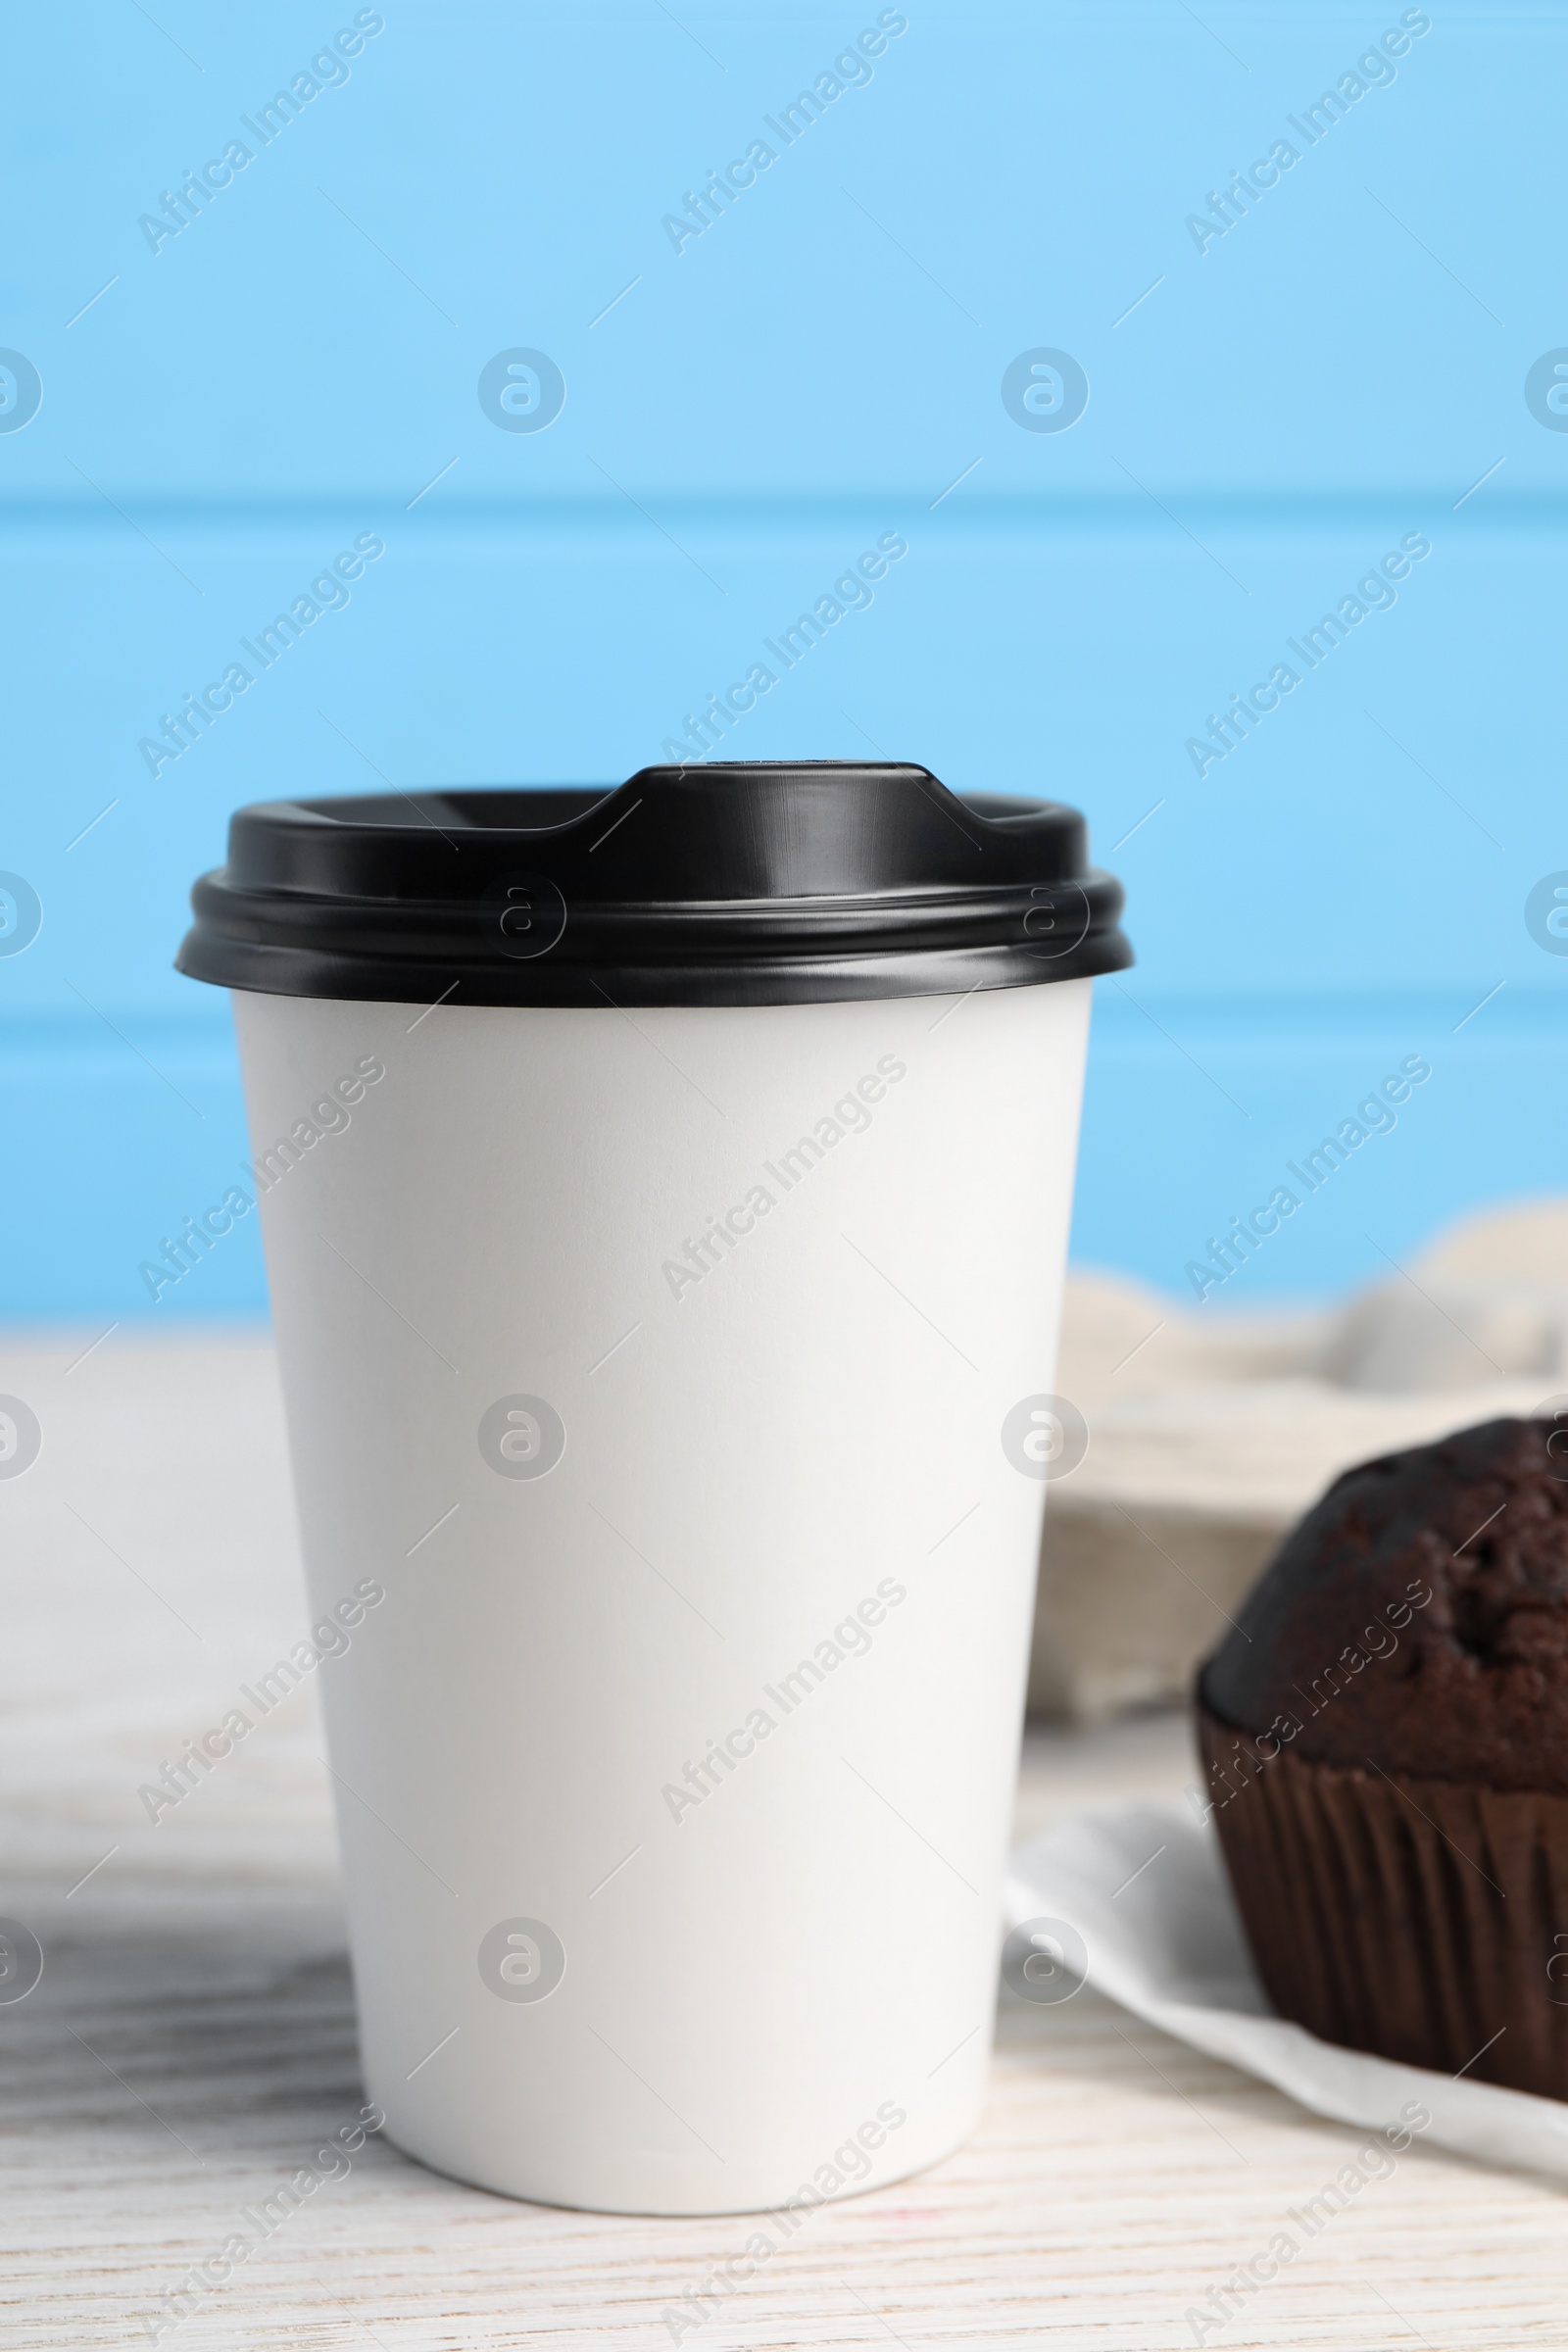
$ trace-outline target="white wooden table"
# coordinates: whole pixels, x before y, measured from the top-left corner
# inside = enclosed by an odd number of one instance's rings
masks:
[[[125,2346],[151,2341],[144,2315],[362,2105],[316,1691],[306,1683],[205,1783],[154,1827],[135,1791],[304,1628],[271,1354],[258,1340],[129,1343],[118,1332],[68,1372],[90,1334],[0,1348],[0,1390],[25,1398],[44,1426],[43,1453],[24,1477],[0,1481],[2,1912],[31,1927],[47,1956],[36,1991],[0,2011],[6,2161],[0,2343],[14,2347]],[[682,2341],[711,2352],[751,2346],[972,2345],[1105,2352],[1195,2343],[1186,2315],[1343,2164],[1356,2138],[1084,1993],[1058,2008],[1003,2007],[991,2105],[972,2144],[918,2180],[815,2211],[789,2245]],[[612,2220],[518,2204],[437,2178],[374,2138],[162,2340],[191,2352],[210,2346],[660,2347],[673,2340],[662,2315],[745,2244],[749,2223]],[[1568,2345],[1568,2195],[1548,2183],[1473,2167],[1417,2145],[1206,2342],[1228,2347]],[[1091,1735],[1032,1735],[1019,1794],[1019,1834],[1119,1794],[1177,1792],[1192,1774],[1184,1726],[1161,1717]]]

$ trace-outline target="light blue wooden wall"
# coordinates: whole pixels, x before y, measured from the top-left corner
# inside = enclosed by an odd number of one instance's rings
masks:
[[[737,756],[888,754],[924,760],[956,788],[1054,792],[1087,809],[1098,855],[1125,878],[1138,969],[1099,988],[1076,1239],[1079,1255],[1164,1283],[1407,1054],[1425,1054],[1433,1078],[1225,1296],[1313,1292],[1368,1275],[1470,1203],[1564,1184],[1564,958],[1525,903],[1568,858],[1562,742],[1566,415],[1526,379],[1568,336],[1559,233],[1563,9],[1107,0],[1067,5],[438,7],[92,2],[9,22],[3,345],[36,368],[43,399],[28,421],[25,369],[0,381],[0,503],[5,531],[0,864],[37,892],[42,931],[0,964],[7,1312],[108,1319],[148,1310],[136,1262],[224,1187],[244,1145],[225,1004],[171,971],[191,876],[220,859],[228,810],[253,797],[443,781],[615,779],[643,763],[882,530],[902,530],[910,554],[736,731]],[[152,774],[139,746],[362,531],[386,553],[192,748]],[[1222,761],[1185,748],[1411,534],[1431,551]],[[1027,430],[1003,402],[1004,370],[1040,348],[1068,352],[1089,378],[1088,408],[1066,430]],[[566,393],[547,430],[501,430],[477,393],[487,362],[519,346],[549,355]],[[260,1258],[243,1230],[157,1313],[259,1311]],[[760,139],[776,159],[680,251],[662,219]],[[235,138],[254,154],[173,236],[138,224]],[[1282,140],[1299,156],[1220,236],[1188,220]],[[244,122],[302,74],[324,84],[265,146]],[[766,124],[823,74],[847,83],[790,145]],[[1328,90],[1344,111],[1312,143],[1292,125]]]

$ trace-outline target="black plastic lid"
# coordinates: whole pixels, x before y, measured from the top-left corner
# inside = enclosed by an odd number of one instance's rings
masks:
[[[923,767],[895,763],[779,762],[646,767],[622,786],[459,789],[249,806],[231,817],[227,864],[194,886],[195,921],[175,960],[185,974],[233,989],[327,999],[491,1004],[738,1004],[892,998],[1030,985],[1122,969],[1132,955],[1117,925],[1123,896],[1115,880],[1087,866],[1084,819],[1056,803],[952,794]]]

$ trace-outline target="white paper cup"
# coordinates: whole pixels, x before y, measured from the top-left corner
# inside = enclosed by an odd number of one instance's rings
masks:
[[[920,767],[806,762],[649,769],[611,794],[556,788],[261,806],[235,814],[225,868],[199,881],[180,968],[233,990],[317,1639],[339,1654],[322,1678],[368,2088],[399,2145],[438,2169],[514,2197],[666,2215],[771,2210],[781,2244],[809,2205],[918,2171],[964,2136],[984,2093],[1044,1485],[1080,1459],[1086,1432],[1052,1388],[1092,975],[1127,962],[1115,882],[1089,867],[1082,819],[1054,803],[956,797]]]
[[[324,1689],[368,2091],[403,2149],[465,2181],[554,2204],[674,2215],[796,2207],[904,2177],[948,2152],[973,2126],[985,2087],[1042,1500],[1058,1431],[1051,1398],[1089,1003],[1087,979],[970,995],[748,1007],[459,1007],[234,995],[314,1619],[365,1609]]]

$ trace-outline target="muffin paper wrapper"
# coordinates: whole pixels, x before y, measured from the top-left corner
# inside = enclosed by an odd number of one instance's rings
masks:
[[[1412,2107],[1431,2117],[1416,2138],[1489,2163],[1568,2177],[1568,2104],[1480,2079],[1474,2069],[1460,2077],[1337,2045],[1276,2015],[1254,1968],[1211,1819],[1204,1827],[1186,1806],[1145,1803],[1070,1820],[1017,1849],[1009,1866],[1004,1902],[1009,1928],[1045,1921],[1076,1930],[1087,1952],[1086,1985],[1174,2036],[1271,2083],[1316,2114],[1371,2131],[1385,2131]]]
[[[1247,1756],[1232,1730],[1200,1708],[1199,1729],[1220,1843],[1256,1969],[1276,2011],[1323,2038],[1422,2067],[1568,2100],[1568,1799],[1537,1792],[1516,1792],[1301,1761],[1287,1747],[1268,1761]]]

